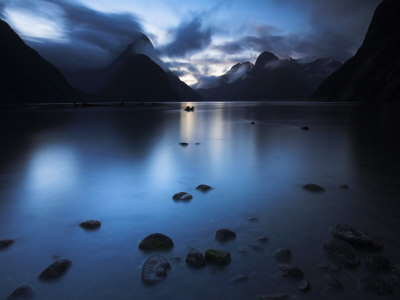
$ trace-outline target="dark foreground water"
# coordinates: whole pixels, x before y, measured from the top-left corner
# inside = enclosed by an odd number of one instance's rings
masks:
[[[296,299],[379,299],[362,291],[359,278],[368,272],[364,266],[332,273],[344,286],[344,290],[336,291],[328,287],[324,278],[328,271],[320,271],[317,266],[331,262],[320,247],[330,237],[329,226],[336,223],[352,224],[376,236],[385,246],[383,254],[400,264],[400,110],[391,106],[381,107],[344,104],[264,103],[200,103],[192,114],[180,110],[185,104],[171,104],[160,106],[129,106],[118,108],[10,108],[0,111],[0,239],[16,239],[10,248],[0,251],[0,299],[5,299],[18,285],[29,284],[37,291],[37,299],[97,299],[256,299],[258,295],[286,292]],[[139,251],[138,245],[143,238],[152,232],[161,232],[171,237],[175,244],[174,250],[162,253],[173,266],[165,281],[155,286],[145,286],[141,280],[141,265],[151,254]],[[231,252],[232,263],[223,269],[209,266],[199,270],[189,269],[184,258],[192,246],[204,252],[210,248],[219,248]],[[302,268],[313,289],[304,296],[297,289],[299,281],[280,277],[276,269],[279,262],[271,255],[279,247],[292,249],[292,263]],[[41,271],[57,258],[69,258],[74,264],[62,279],[53,283],[41,283],[37,278]],[[237,233],[237,240],[221,245],[214,240],[215,231],[222,227],[230,228]],[[95,232],[84,232],[77,224],[88,219],[102,220],[102,228]],[[193,194],[193,200],[188,203],[176,203],[171,198],[173,194],[182,191]],[[326,188],[326,193],[312,194],[302,189],[305,183],[318,183]],[[195,187],[203,182],[215,188],[206,194],[196,191]],[[239,274],[248,275],[248,282],[230,283]],[[256,240],[262,234],[270,239],[266,245]],[[398,299],[400,290],[397,286],[394,295],[383,299]],[[339,189],[340,184],[349,184],[350,190]],[[302,131],[299,126],[310,126],[310,131]],[[189,142],[189,147],[181,147],[178,142]],[[249,222],[249,216],[257,217],[259,221]],[[391,280],[390,272],[381,276]]]

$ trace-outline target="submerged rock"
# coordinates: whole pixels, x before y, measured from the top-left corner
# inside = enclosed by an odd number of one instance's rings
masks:
[[[366,275],[361,279],[361,283],[365,291],[366,291],[370,293],[381,295],[385,295],[392,294],[394,290],[393,287],[390,282],[385,279],[379,277],[375,275]]]
[[[181,192],[174,194],[172,198],[174,199],[172,200],[179,201],[189,201],[194,197],[190,194],[185,192]]]
[[[255,121],[252,121],[251,124],[254,125],[255,125]]]
[[[165,250],[173,248],[174,246],[172,239],[165,235],[160,233],[153,233],[155,234],[151,234],[142,240],[138,247],[139,249],[144,250]]]
[[[155,284],[162,281],[166,278],[167,274],[167,272],[171,269],[171,265],[170,264],[166,259],[165,257],[159,255],[155,255],[148,258],[143,264],[141,278],[142,276],[142,281],[147,284]]]
[[[213,188],[210,186],[205,184],[201,184],[197,186],[196,189],[197,190],[199,190],[203,192],[207,192],[211,190]]]
[[[323,248],[327,253],[341,262],[347,266],[353,267],[357,266],[361,263],[360,262],[356,257],[356,252],[354,248],[348,243],[342,240],[332,239],[330,239],[323,244]]]
[[[14,240],[9,239],[7,240],[1,240],[0,243],[0,250],[6,249],[14,243]]]
[[[322,186],[315,184],[307,184],[303,186],[303,190],[304,189],[310,192],[319,193],[324,192],[325,190]]]
[[[271,294],[269,295],[264,295],[260,296],[260,300],[288,300],[292,298],[289,295],[285,294]]]
[[[308,281],[304,281],[298,286],[298,290],[302,292],[303,293],[304,293],[308,292],[311,288],[311,286],[309,282]]]
[[[274,255],[275,258],[281,261],[290,261],[291,259],[292,254],[290,250],[288,249],[284,249],[280,248],[276,250],[273,255]]]
[[[187,147],[189,144],[185,142],[182,142],[178,144],[182,146],[184,147]]]
[[[302,126],[301,129],[307,131],[310,129],[308,126]]]
[[[303,271],[296,266],[287,264],[283,265],[279,265],[278,268],[280,270],[282,278],[283,277],[293,278],[296,279],[303,278],[304,276],[304,275]]]
[[[257,217],[253,216],[249,216],[247,219],[248,221],[253,222],[258,222],[259,220]]]
[[[240,274],[238,275],[230,281],[233,283],[237,283],[246,282],[248,281],[248,276],[247,276],[244,274]]]
[[[200,268],[205,266],[206,264],[206,260],[203,254],[199,251],[195,249],[193,249],[187,254],[186,258],[186,262],[188,266],[195,268]]]
[[[87,221],[80,223],[80,227],[84,228],[86,230],[95,230],[100,228],[101,224],[101,222],[96,220],[90,220],[88,221]]]
[[[338,289],[342,289],[343,287],[342,283],[334,276],[330,274],[329,274],[325,276],[325,280],[328,285],[333,288]]]
[[[261,236],[257,238],[257,241],[262,242],[260,243],[265,243],[269,242],[269,239],[265,236]]]
[[[217,231],[215,235],[215,239],[221,242],[224,242],[232,240],[236,238],[236,234],[232,231],[228,229],[224,228],[217,230]]]
[[[70,267],[72,263],[70,260],[66,259],[62,259],[56,261],[49,266],[39,275],[39,279],[43,281],[47,281],[54,280],[58,279],[66,273]]]
[[[7,300],[30,300],[34,298],[36,294],[34,290],[30,286],[26,285],[24,285],[19,287],[15,290],[8,296]]]
[[[380,255],[371,254],[366,256],[364,262],[368,269],[369,269],[374,272],[380,273],[381,272],[385,272],[390,270],[392,265],[390,260],[387,258]]]
[[[361,230],[359,230],[350,225],[338,224],[331,227],[331,233],[334,237],[345,241],[356,247],[363,248],[369,250],[375,250],[373,251],[379,250],[383,248],[382,244],[376,239],[367,233]]]
[[[208,264],[209,263],[219,265],[226,265],[230,263],[231,261],[231,257],[229,253],[221,250],[213,249],[208,249],[205,254],[205,258]]]

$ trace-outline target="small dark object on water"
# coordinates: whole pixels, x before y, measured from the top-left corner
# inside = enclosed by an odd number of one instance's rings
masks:
[[[174,246],[172,239],[165,235],[160,233],[153,233],[155,234],[151,234],[142,240],[138,247],[139,249],[144,250],[165,250],[173,248]]]
[[[46,281],[55,280],[59,278],[67,272],[70,267],[72,263],[70,260],[66,259],[62,259],[53,263],[49,266],[39,275],[39,279],[43,281]]]
[[[211,190],[212,188],[211,186],[203,184],[199,185],[196,187],[196,190],[199,190],[203,192],[207,192]]]
[[[208,249],[205,254],[205,258],[208,264],[209,263],[219,265],[226,265],[230,263],[231,261],[231,257],[229,253],[221,250],[215,249]]]
[[[322,186],[315,184],[307,184],[303,186],[303,190],[304,189],[311,192],[320,193],[325,191],[325,190]]]
[[[7,300],[30,300],[34,298],[36,294],[34,290],[29,286],[28,285],[24,285],[19,287],[15,290],[8,296]]]
[[[179,201],[190,201],[193,197],[192,195],[185,192],[181,192],[174,194],[172,198],[174,199],[172,200]]]
[[[194,106],[190,107],[191,106],[186,106],[188,107],[185,107],[184,111],[189,112],[193,112],[194,110]]]
[[[84,228],[86,230],[95,230],[100,228],[101,224],[101,222],[97,220],[90,220],[88,221],[87,221],[80,223],[80,227]]]
[[[286,261],[286,262],[291,260],[292,254],[290,250],[289,249],[285,249],[279,248],[274,253],[274,257],[278,260],[282,261]]]
[[[187,254],[186,258],[186,262],[188,266],[195,268],[200,268],[205,266],[206,264],[206,260],[201,252],[195,249],[193,249]]]
[[[184,147],[187,147],[189,144],[186,142],[182,142],[178,144],[182,146]]]
[[[1,240],[0,243],[0,250],[6,249],[14,243],[14,240],[9,239],[7,240]]]
[[[301,129],[305,131],[308,131],[310,128],[307,126],[302,126]]]
[[[171,265],[170,264],[165,257],[159,255],[155,255],[148,258],[144,263],[141,276],[143,282],[150,285],[158,283],[162,281],[166,278],[167,274],[167,272],[171,269]]]
[[[215,235],[215,239],[221,242],[224,242],[232,240],[236,238],[236,234],[232,231],[228,229],[224,228],[218,230]]]
[[[253,222],[257,222],[260,220],[256,217],[254,216],[250,216],[246,219],[248,219],[248,221]]]
[[[338,224],[331,227],[331,233],[334,237],[345,241],[356,247],[362,248],[367,250],[371,250],[375,251],[380,250],[384,247],[380,242],[369,234],[350,225]]]
[[[365,275],[361,280],[362,285],[365,291],[366,291],[373,294],[382,295],[387,295],[392,294],[394,290],[393,287],[390,282],[386,280],[375,275]]]
[[[201,143],[200,142],[196,142],[195,145],[200,145]]]
[[[345,190],[349,190],[349,186],[345,184],[343,184],[339,186],[341,188],[339,189]]]
[[[254,125],[255,125],[255,121],[252,121],[251,124]]]
[[[300,290],[303,294],[304,293],[308,292],[311,288],[311,286],[309,282],[308,281],[304,281],[298,286],[299,292]]]
[[[370,254],[365,257],[365,258],[364,262],[368,269],[369,269],[374,272],[378,273],[385,272],[390,270],[392,266],[391,261],[387,258],[380,255]]]
[[[257,241],[264,243],[266,243],[270,240],[265,236],[261,236],[257,238]]]
[[[304,276],[304,275],[303,271],[296,266],[292,265],[279,265],[278,268],[280,270],[282,278],[283,277],[294,278],[294,279],[303,278]]]

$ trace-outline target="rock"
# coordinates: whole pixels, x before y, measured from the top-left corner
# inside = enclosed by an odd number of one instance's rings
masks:
[[[325,280],[328,285],[333,288],[338,289],[342,289],[343,287],[343,286],[339,280],[335,277],[329,274],[325,276]]]
[[[302,126],[301,129],[307,131],[309,130],[309,127],[307,126]]]
[[[330,239],[323,244],[323,248],[327,253],[346,265],[347,266],[357,266],[361,263],[360,262],[356,257],[356,253],[354,248],[348,243],[342,240],[332,239]]]
[[[187,254],[186,258],[186,262],[188,266],[195,268],[200,268],[205,266],[206,265],[206,261],[202,253],[195,249],[193,249]]]
[[[254,222],[258,222],[259,220],[257,217],[251,216],[247,218],[249,220],[247,221]]]
[[[14,240],[9,239],[7,240],[1,240],[0,243],[0,250],[6,249],[14,243]]]
[[[205,256],[207,263],[210,263],[218,265],[226,265],[230,263],[231,262],[231,258],[229,253],[221,250],[214,249],[210,249],[206,251]]]
[[[338,266],[333,264],[329,264],[325,265],[319,265],[318,268],[322,270],[325,270],[333,272],[338,272],[342,269]]]
[[[184,147],[187,147],[189,144],[185,142],[182,142],[178,144],[182,146]]]
[[[260,296],[260,299],[263,300],[289,300],[291,297],[289,295],[285,294],[271,294],[269,295],[264,295]]]
[[[390,282],[386,280],[375,275],[366,275],[361,279],[361,283],[365,291],[369,292],[370,293],[381,295],[385,295],[392,294],[394,290],[393,287]]]
[[[84,228],[86,230],[95,230],[100,228],[101,224],[101,222],[96,220],[91,220],[84,222],[80,223],[80,227]]]
[[[196,142],[195,145],[200,145],[201,143],[200,142]]]
[[[325,190],[324,188],[316,184],[307,184],[303,186],[303,190],[304,189],[310,192],[319,193],[324,192]]]
[[[251,124],[254,125],[255,125],[255,121],[252,121]]]
[[[349,186],[345,184],[341,185],[338,187],[343,190],[349,190]]]
[[[290,250],[288,249],[284,249],[280,248],[276,250],[273,255],[274,255],[275,258],[281,261],[290,261],[291,259],[292,254]]]
[[[40,274],[38,278],[43,281],[47,281],[54,280],[58,279],[66,273],[70,267],[72,263],[70,260],[66,259],[62,259],[56,261],[49,266]]]
[[[246,282],[248,281],[248,277],[247,276],[243,274],[240,274],[238,275],[230,281],[233,283],[237,283]]]
[[[303,271],[296,266],[292,265],[284,264],[286,265],[279,265],[278,268],[280,270],[282,278],[283,277],[287,277],[297,279],[305,277]]]
[[[368,269],[369,269],[374,272],[380,273],[381,272],[385,272],[390,270],[392,265],[391,266],[391,261],[387,258],[380,255],[378,255],[370,254],[365,257],[364,262]]]
[[[166,259],[165,257],[159,255],[155,255],[148,258],[143,264],[141,278],[142,276],[142,281],[147,284],[155,284],[162,281],[166,278],[167,274],[167,272],[171,269],[171,265],[170,264]]]
[[[311,288],[311,286],[309,282],[308,281],[304,281],[298,286],[299,292],[300,290],[303,294],[304,293],[308,292]]]
[[[203,192],[207,192],[211,190],[212,188],[211,186],[203,184],[199,185],[196,187],[196,190],[199,190]]]
[[[153,233],[155,234],[151,234],[142,240],[138,248],[142,250],[165,250],[170,249],[174,247],[173,241],[167,236],[160,233]]]
[[[190,107],[191,106],[186,106],[184,109],[184,111],[189,112],[193,112],[194,110],[194,106]]]
[[[262,243],[266,243],[270,240],[265,236],[261,236],[257,238],[257,242],[258,241]]]
[[[215,239],[219,241],[220,242],[224,242],[232,240],[236,238],[236,234],[232,231],[228,229],[224,228],[217,230],[217,231],[215,235]]]
[[[174,194],[172,198],[174,199],[172,200],[179,201],[190,201],[193,197],[192,195],[185,192],[181,192]]]
[[[334,237],[345,241],[356,247],[363,248],[369,250],[381,250],[383,247],[381,243],[376,239],[367,233],[363,231],[357,229],[350,225],[339,224],[331,226],[331,233]]]
[[[7,300],[30,300],[34,298],[36,294],[34,290],[29,286],[28,285],[24,285],[19,287],[15,290],[8,296]]]

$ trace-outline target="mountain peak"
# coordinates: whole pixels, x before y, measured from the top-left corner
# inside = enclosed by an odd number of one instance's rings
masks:
[[[255,64],[256,66],[260,66],[264,67],[267,63],[275,61],[278,61],[279,59],[276,55],[270,52],[264,51],[258,57]]]

